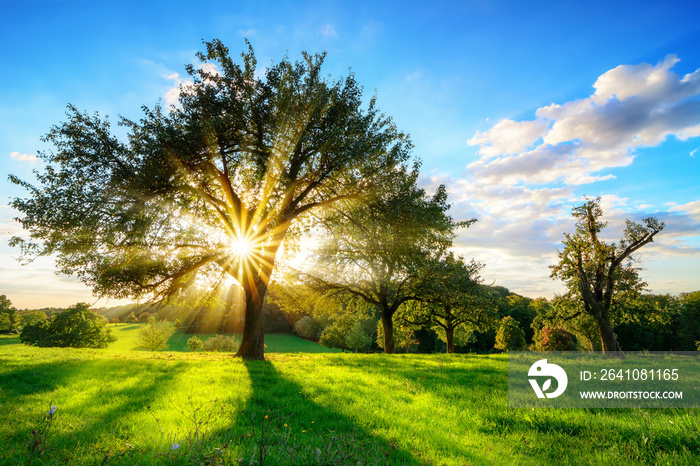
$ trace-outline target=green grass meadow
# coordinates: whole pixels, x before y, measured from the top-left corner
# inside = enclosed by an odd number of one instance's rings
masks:
[[[246,362],[222,353],[156,352],[133,351],[126,338],[107,350],[33,348],[18,344],[16,337],[0,336],[0,464],[129,464],[404,464],[408,465],[555,464],[675,464],[695,465],[700,463],[700,423],[698,410],[582,409],[517,410],[507,408],[507,363],[504,355],[395,355],[304,352],[308,342],[288,335],[269,335],[267,361]],[[114,334],[129,333],[126,324]],[[56,413],[47,414],[53,405]]]
[[[279,352],[292,353],[301,352],[308,353],[331,352],[340,352],[340,350],[324,347],[314,342],[309,341],[290,334],[267,334],[265,338],[267,353],[275,353]],[[126,351],[130,350],[139,351],[146,351],[138,348],[138,331],[147,324],[108,324],[107,327],[111,330],[111,334],[117,338],[116,342],[111,343],[107,349],[109,351]],[[168,341],[168,349],[171,351],[188,351],[187,345],[187,341],[193,335],[176,332],[172,335]],[[199,334],[198,337],[204,341],[213,336],[213,334]],[[240,343],[240,335],[237,337]]]

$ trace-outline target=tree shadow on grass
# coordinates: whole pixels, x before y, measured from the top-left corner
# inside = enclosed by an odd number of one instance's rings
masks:
[[[182,362],[166,366],[148,361],[132,360],[86,360],[82,359],[36,364],[21,369],[17,368],[0,374],[0,386],[6,396],[3,408],[7,414],[6,421],[12,421],[10,443],[15,446],[14,451],[10,450],[16,463],[31,462],[41,457],[43,462],[61,464],[104,462],[114,454],[129,452],[132,448],[127,442],[138,443],[131,439],[133,423],[129,416],[146,412],[151,404],[162,395],[180,369]],[[57,406],[51,425],[47,425],[42,418],[50,406]],[[42,398],[42,406],[37,408],[36,397]],[[80,387],[84,389],[82,393],[66,387]],[[33,444],[28,450],[16,447]]]
[[[280,374],[271,361],[243,361],[251,382],[251,396],[233,421],[232,430],[236,432],[246,457],[237,460],[249,461],[253,464],[278,465],[300,464],[309,465],[342,464],[379,465],[416,465],[421,464],[408,452],[398,447],[393,439],[384,439],[357,426],[352,420],[338,412],[318,404],[305,394],[302,386]]]

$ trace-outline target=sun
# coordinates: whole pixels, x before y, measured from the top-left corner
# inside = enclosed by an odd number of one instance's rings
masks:
[[[244,238],[239,239],[235,237],[231,242],[229,248],[234,255],[242,258],[247,256],[251,254],[253,247],[252,243],[248,239]]]

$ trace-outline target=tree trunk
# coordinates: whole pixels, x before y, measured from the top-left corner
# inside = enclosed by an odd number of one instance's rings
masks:
[[[383,309],[381,319],[382,317],[382,321],[384,336],[384,353],[391,354],[395,353],[395,347],[392,315],[387,311]]]
[[[603,353],[613,357],[624,358],[624,354],[616,338],[612,327],[608,321],[602,318],[596,318],[599,329]]]
[[[241,344],[236,355],[247,360],[264,360],[264,319],[263,306],[264,296],[267,290],[267,284],[263,283],[256,283],[255,287],[244,287],[246,304],[245,311],[245,319]]]
[[[454,352],[454,328],[445,328],[446,338],[447,342],[447,346],[446,353],[451,354],[455,353]]]

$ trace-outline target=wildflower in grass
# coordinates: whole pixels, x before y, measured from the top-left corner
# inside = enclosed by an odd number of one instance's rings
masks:
[[[180,444],[174,444],[171,446],[171,450],[176,450],[180,448]]]
[[[49,415],[53,415],[56,412],[57,408],[56,406],[51,406],[49,411],[45,414]]]
[[[266,416],[263,418],[267,420],[268,419],[268,415],[264,415]]]

